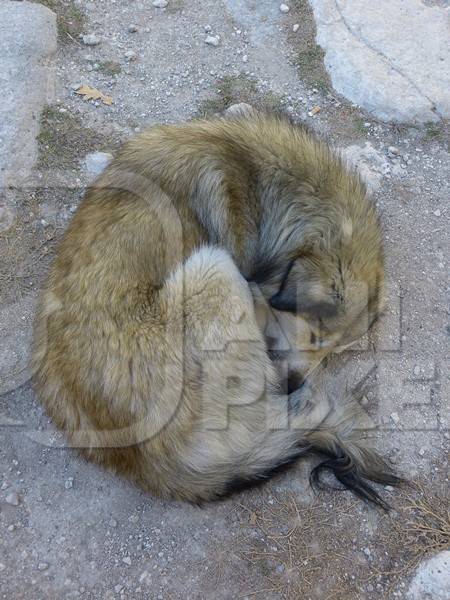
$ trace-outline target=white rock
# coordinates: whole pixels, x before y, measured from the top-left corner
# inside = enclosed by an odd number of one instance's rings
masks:
[[[54,72],[54,60],[56,49],[56,15],[46,7],[39,3],[23,2],[0,2],[0,88],[2,100],[0,106],[0,207],[15,208],[13,188],[23,189],[38,155],[36,139],[39,131],[41,109],[46,105],[54,102],[55,77]],[[10,228],[10,212],[0,209],[0,231]],[[4,389],[3,380],[4,372],[0,372],[0,390]],[[2,350],[8,348],[4,337],[0,345]]]
[[[122,558],[122,562],[129,566],[131,565],[131,558],[128,556]]]
[[[296,24],[294,24],[292,29],[295,34],[298,30],[299,30],[300,26],[297,22]]]
[[[153,6],[159,8],[164,8],[168,6],[168,1],[166,0],[154,0],[153,2]]]
[[[5,500],[6,500],[7,503],[14,506],[18,506],[20,504],[20,500],[19,496],[16,492],[12,492],[7,495]]]
[[[135,25],[129,25],[128,30],[129,33],[134,33],[138,32],[138,27]]]
[[[405,596],[401,595],[407,600],[448,600],[450,587],[450,551],[446,550],[425,561],[420,564]]]
[[[15,212],[12,207],[10,207],[0,204],[0,231],[6,231],[11,228],[14,222],[15,218]]]
[[[338,3],[328,0],[310,0],[314,13],[317,29],[317,42],[325,51],[325,65],[329,72],[334,89],[354,103],[363,107],[371,113],[384,120],[428,122],[450,117],[450,46],[448,42],[448,9],[439,2],[425,3],[421,0],[379,0],[375,3],[364,0],[348,0]]]
[[[2,563],[0,563],[0,572],[6,569],[6,566]]]
[[[109,526],[110,526],[114,528],[116,528],[118,524],[118,523],[115,519],[111,518],[109,522]]]
[[[224,115],[227,118],[231,118],[247,116],[256,111],[250,104],[242,102],[242,103],[233,104],[225,110]]]
[[[131,62],[137,60],[138,56],[137,53],[131,50],[127,51],[126,51],[124,55],[126,59],[127,60]]]
[[[85,156],[84,162],[85,168],[88,173],[93,176],[98,176],[106,167],[113,158],[112,154],[104,152],[95,152],[89,154]]]
[[[281,5],[280,3],[279,9],[281,12],[285,14],[289,12],[290,11],[290,7],[287,5],[283,3]]]
[[[395,424],[398,424],[400,420],[400,418],[397,412],[394,412],[390,414],[390,417]]]
[[[349,164],[357,170],[366,184],[369,191],[372,192],[378,188],[381,182],[381,176],[386,174],[390,171],[390,167],[386,158],[372,146],[371,142],[366,142],[364,147],[357,145],[352,145],[342,150],[342,154]]]
[[[71,477],[65,481],[65,482],[64,486],[66,490],[73,488],[73,483],[74,479]]]
[[[43,571],[48,569],[49,568],[49,564],[45,562],[40,562],[37,567],[39,571]]]
[[[421,457],[425,456],[426,452],[426,448],[422,446],[418,451],[419,456],[421,456]]]
[[[388,149],[388,153],[393,155],[396,156],[400,155],[400,151],[397,147],[393,146],[389,146]]]
[[[99,37],[94,34],[86,34],[82,36],[82,43],[88,46],[94,46],[99,45],[101,41]]]
[[[220,40],[219,36],[207,36],[205,40],[206,45],[207,44],[215,47],[219,46],[220,42]]]
[[[433,211],[433,214],[438,217],[442,216],[441,215],[441,212],[438,208],[437,210]]]
[[[421,370],[419,365],[415,365],[417,366],[414,366],[413,373],[416,377],[420,375]]]

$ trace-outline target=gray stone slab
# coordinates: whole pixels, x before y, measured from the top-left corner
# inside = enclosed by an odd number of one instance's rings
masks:
[[[54,70],[53,66],[57,38],[55,14],[44,6],[36,3],[7,1],[0,3],[0,190],[9,186],[20,186],[26,179],[36,160],[37,152],[36,139],[39,129],[39,119],[43,106],[54,98]]]
[[[365,0],[311,0],[317,26],[317,41],[326,51],[325,62],[335,89],[353,102],[363,107],[381,119],[408,122],[428,122],[450,117],[450,50],[449,11],[443,6],[429,6],[418,0],[378,0],[372,3]]]
[[[448,600],[450,596],[450,551],[444,551],[425,561],[419,566],[407,592],[406,597],[407,600]]]

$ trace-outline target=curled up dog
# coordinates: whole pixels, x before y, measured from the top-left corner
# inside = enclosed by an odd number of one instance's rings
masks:
[[[192,501],[211,500],[260,481],[311,450],[327,457],[312,474],[317,479],[325,468],[361,497],[384,504],[369,481],[394,484],[398,481],[381,457],[356,438],[357,407],[336,390],[331,395],[322,390],[320,370],[312,372],[301,386],[287,392],[279,364],[271,359],[263,322],[268,307],[287,331],[300,321],[308,342],[299,355],[294,346],[286,357],[302,379],[312,362],[318,362],[334,348],[347,345],[366,332],[381,310],[383,290],[383,255],[379,220],[359,178],[323,143],[306,130],[281,117],[253,112],[233,118],[154,127],[127,143],[87,193],[62,240],[42,295],[35,326],[33,363],[38,393],[51,418],[85,457],[119,473],[154,494]]]

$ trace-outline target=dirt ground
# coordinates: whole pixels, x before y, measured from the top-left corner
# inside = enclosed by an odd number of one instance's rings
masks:
[[[394,508],[388,515],[355,499],[349,492],[311,492],[307,478],[313,461],[306,461],[260,488],[221,502],[200,507],[156,500],[115,477],[87,463],[66,447],[35,399],[27,372],[18,368],[0,388],[0,597],[7,599],[99,598],[166,599],[292,598],[306,600],[373,600],[404,598],[413,569],[426,556],[449,547],[448,481],[449,417],[449,341],[448,294],[450,142],[448,124],[441,122],[422,125],[381,123],[334,93],[322,64],[323,54],[314,41],[314,24],[308,3],[301,0],[291,1],[289,14],[281,13],[278,2],[206,1],[170,0],[166,9],[156,8],[150,0],[44,1],[60,16],[56,103],[47,108],[42,118],[37,171],[39,187],[21,192],[21,209],[12,228],[0,235],[0,331],[6,332],[0,358],[5,364],[20,365],[26,361],[35,299],[57,242],[90,179],[84,165],[85,154],[95,151],[113,152],[122,141],[153,122],[172,122],[218,112],[236,102],[245,101],[287,111],[297,120],[304,120],[359,164],[371,185],[385,231],[388,283],[387,311],[365,344],[331,360],[329,368],[349,389],[359,392],[373,430],[374,443],[416,487],[380,490]],[[113,99],[112,105],[85,99],[74,92],[83,84],[93,86]],[[100,43],[86,46],[79,34],[94,34]],[[217,47],[204,42],[208,36],[220,36]],[[22,327],[8,330],[19,319]]]

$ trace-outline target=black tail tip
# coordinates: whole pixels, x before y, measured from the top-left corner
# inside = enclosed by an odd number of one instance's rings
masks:
[[[398,486],[404,484],[404,480],[394,474],[388,465],[383,460],[384,470],[380,469],[372,473],[368,472],[363,472],[359,466],[355,463],[349,455],[342,451],[342,452],[326,460],[315,467],[310,474],[310,483],[313,489],[345,489],[349,490],[362,499],[381,508],[387,512],[392,508],[379,494],[372,486],[368,480],[384,485]],[[342,488],[337,488],[323,481],[322,474],[327,471],[331,471],[335,477],[344,487]]]

